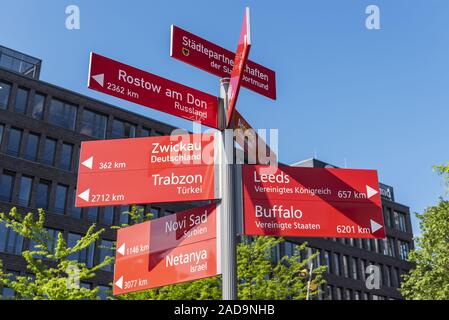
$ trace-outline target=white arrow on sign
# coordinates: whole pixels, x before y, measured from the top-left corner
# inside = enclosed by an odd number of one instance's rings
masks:
[[[104,74],[99,74],[91,77],[93,78],[93,79],[103,87],[104,87]]]
[[[79,193],[78,197],[87,202],[89,201],[90,191],[90,189],[88,189],[86,190],[80,194]]]
[[[384,227],[375,221],[371,219],[370,221],[371,225],[371,232],[373,233],[381,229],[382,228]]]
[[[82,161],[82,165],[83,165],[88,168],[91,169],[92,169],[93,165],[93,156],[89,158],[83,162]]]
[[[124,256],[125,254],[126,244],[124,243],[119,247],[121,248],[117,249],[117,252]]]
[[[366,186],[367,194],[368,198],[370,198],[379,193],[378,192],[378,191],[371,187],[367,185]]]
[[[115,285],[121,289],[123,289],[123,276],[119,278],[115,283]]]

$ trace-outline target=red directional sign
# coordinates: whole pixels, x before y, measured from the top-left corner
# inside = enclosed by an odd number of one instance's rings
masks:
[[[222,78],[226,77],[230,77],[234,63],[235,53],[197,36],[176,26],[171,25],[171,43],[170,56]],[[243,75],[242,86],[247,88],[272,99],[276,99],[276,76],[274,71],[254,62],[248,60]]]
[[[113,292],[116,295],[199,279],[214,276],[219,274],[216,258],[219,251],[218,243],[216,239],[217,233],[217,221],[216,204],[195,208],[183,212],[118,230],[117,235],[117,245]]]
[[[78,176],[76,207],[81,207],[170,202],[183,201],[208,200],[217,198],[217,191],[215,187],[214,142],[214,134],[196,134],[167,137],[154,137],[97,141],[81,142],[80,165]]]
[[[234,65],[231,74],[229,86],[227,94],[228,98],[228,105],[226,126],[228,127],[231,121],[238,97],[248,57],[251,46],[250,14],[249,8],[246,8],[244,19],[236,53],[234,61]]]
[[[88,86],[91,89],[98,91],[135,103],[186,119],[198,122],[213,128],[218,128],[218,98],[200,91],[144,71],[91,52]]]
[[[241,114],[235,109],[233,116],[233,126],[232,126],[235,130],[235,140],[242,148],[248,156],[249,163],[258,164],[262,164],[266,165],[270,164],[261,162],[259,155],[259,150],[265,150],[265,154],[269,152],[272,153],[270,160],[277,163],[277,157],[275,153],[267,146],[265,142],[251,126]]]
[[[331,169],[280,166],[269,171],[265,167],[248,165],[243,167],[244,209],[244,233],[248,235],[264,235],[306,237],[337,237],[360,238],[384,238],[385,234],[377,172],[373,170]]]

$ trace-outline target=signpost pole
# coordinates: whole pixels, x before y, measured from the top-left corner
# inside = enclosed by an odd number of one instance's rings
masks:
[[[222,300],[237,300],[237,276],[236,253],[236,219],[234,209],[234,190],[232,189],[234,185],[233,154],[233,138],[227,140],[226,133],[226,117],[228,105],[228,98],[227,94],[230,80],[229,78],[224,78],[220,80],[220,96],[223,102],[220,112],[221,127],[223,143],[223,155],[221,159],[222,183],[222,197],[220,214],[221,224],[220,222],[222,245],[221,249],[222,293]]]

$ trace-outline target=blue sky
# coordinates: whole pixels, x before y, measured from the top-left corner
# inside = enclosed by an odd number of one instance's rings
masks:
[[[245,7],[249,4],[251,11],[253,44],[249,58],[277,72],[278,100],[272,101],[244,88],[241,92],[237,107],[255,128],[279,128],[279,155],[282,162],[291,163],[314,156],[338,166],[377,169],[381,181],[394,187],[397,201],[410,206],[412,212],[421,212],[444,194],[443,182],[432,171],[432,165],[449,161],[449,2],[444,0],[406,0],[384,1],[377,0],[225,1],[86,1],[82,0],[60,1],[15,0],[2,2],[0,13],[0,44],[4,45],[43,59],[42,80],[61,86],[171,124],[191,129],[189,122],[89,90],[86,86],[89,52],[93,51],[212,94],[218,94],[218,78],[169,57],[169,26],[174,24],[231,50],[235,50]],[[65,7],[71,4],[77,4],[81,11],[81,30],[70,31],[65,28]],[[380,7],[381,30],[366,30],[365,25],[365,9],[371,3]]]

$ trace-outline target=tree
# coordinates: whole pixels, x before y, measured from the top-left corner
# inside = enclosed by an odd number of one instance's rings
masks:
[[[68,247],[61,233],[54,240],[44,226],[45,218],[44,211],[39,210],[36,218],[33,213],[29,213],[24,216],[18,213],[16,208],[12,208],[8,214],[0,213],[0,223],[5,223],[7,228],[11,229],[23,237],[32,241],[35,245],[33,249],[23,251],[22,255],[32,276],[15,276],[4,272],[2,263],[0,260],[0,285],[11,288],[15,291],[15,299],[50,300],[65,300],[98,299],[98,288],[88,289],[79,286],[79,281],[92,278],[99,269],[113,262],[113,258],[107,257],[100,263],[90,268],[83,262],[70,259],[71,255],[81,252],[99,239],[105,229],[96,230],[95,223],[90,227],[84,236],[80,238],[73,247]]]
[[[417,265],[405,276],[401,286],[401,292],[406,299],[423,300],[449,300],[449,275],[448,271],[449,261],[449,201],[440,198],[439,203],[426,209],[423,214],[416,214],[420,222],[421,235],[416,240],[417,249],[409,253],[409,261]],[[443,176],[448,183],[449,171],[449,164],[446,166],[441,166],[435,167],[439,174]]]

